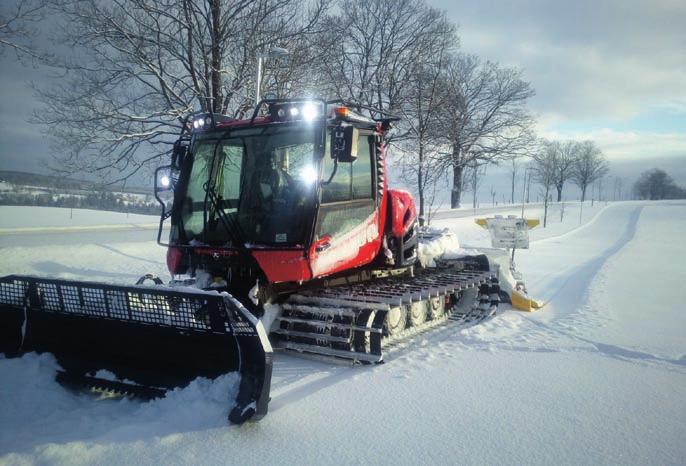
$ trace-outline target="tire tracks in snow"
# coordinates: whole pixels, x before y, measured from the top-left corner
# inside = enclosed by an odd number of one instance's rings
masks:
[[[644,206],[637,206],[633,210],[623,233],[611,246],[592,258],[572,269],[557,287],[553,294],[545,300],[546,304],[551,302],[555,303],[564,295],[570,295],[569,299],[563,300],[565,307],[571,307],[572,309],[567,309],[567,313],[577,309],[587,303],[589,287],[601,269],[610,258],[618,253],[634,238],[637,228],[638,221]],[[574,233],[579,233],[585,226],[575,230]],[[564,310],[563,306],[556,309]],[[602,212],[608,212],[604,208]]]
[[[555,309],[562,314],[552,320],[558,325],[552,325],[533,317],[526,319],[529,323],[547,332],[559,335],[589,345],[585,347],[558,349],[548,347],[544,349],[535,347],[495,346],[499,349],[519,351],[532,351],[536,352],[547,351],[587,351],[600,354],[627,362],[651,362],[665,364],[680,371],[686,367],[686,356],[678,359],[661,356],[638,350],[592,340],[565,329],[568,325],[560,326],[566,318],[573,317],[588,308],[590,286],[607,262],[629,244],[635,236],[639,220],[644,206],[640,205],[635,207],[631,213],[626,226],[621,236],[609,247],[596,256],[574,268],[564,279],[547,302],[560,303]],[[596,219],[583,226],[590,226]],[[581,228],[573,231],[577,234]]]
[[[469,343],[471,349],[491,352],[495,350],[500,351],[508,351],[532,353],[582,353],[599,354],[626,362],[635,363],[656,363],[668,366],[670,370],[675,370],[680,373],[684,373],[686,369],[686,355],[678,359],[665,357],[616,345],[598,342],[564,331],[541,322],[529,321],[533,324],[549,332],[563,336],[588,345],[560,348],[545,346],[536,346],[495,344],[489,343],[485,344]]]

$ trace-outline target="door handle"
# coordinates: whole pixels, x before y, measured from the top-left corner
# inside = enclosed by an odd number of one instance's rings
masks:
[[[318,252],[322,252],[330,248],[331,247],[331,243],[329,242],[319,243],[315,248],[315,251]]]

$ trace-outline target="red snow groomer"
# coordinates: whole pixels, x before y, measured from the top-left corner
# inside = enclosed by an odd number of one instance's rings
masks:
[[[411,194],[387,187],[385,147],[387,133],[394,118],[374,109],[338,101],[296,100],[262,100],[250,119],[236,120],[214,114],[193,114],[186,119],[169,166],[156,170],[155,193],[163,208],[157,242],[167,246],[167,264],[173,279],[167,284],[144,285],[144,276],[135,287],[16,276],[0,278],[0,349],[11,356],[33,351],[54,353],[62,367],[57,378],[63,383],[150,397],[161,396],[167,388],[182,385],[199,376],[214,377],[230,371],[241,371],[239,395],[228,419],[236,423],[266,415],[272,367],[272,344],[279,348],[368,363],[383,361],[383,346],[414,332],[405,332],[406,327],[422,330],[449,319],[474,320],[493,314],[498,301],[497,273],[484,255],[438,262],[438,268],[416,268],[419,240],[416,210]],[[462,305],[471,290],[479,290],[474,307]],[[102,377],[96,370],[107,369],[114,377]]]

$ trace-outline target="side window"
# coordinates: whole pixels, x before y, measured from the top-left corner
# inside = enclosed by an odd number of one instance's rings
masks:
[[[330,183],[322,186],[322,203],[327,203],[347,201],[351,200],[351,194],[350,190],[351,184],[351,163],[339,163],[334,176]],[[327,153],[324,157],[324,161],[323,178],[327,181],[334,169],[334,162]]]
[[[373,197],[372,182],[372,163],[370,149],[371,138],[365,135],[359,137],[358,144],[358,158],[352,165],[352,195],[353,199],[365,199]]]
[[[358,157],[354,163],[339,163],[335,175],[330,183],[322,186],[322,202],[319,215],[316,235],[320,238],[326,235],[334,237],[343,235],[364,222],[374,212],[372,157],[373,153],[370,148],[372,138],[367,134],[362,134],[358,140]],[[330,177],[335,164],[328,154],[328,148],[323,162],[324,166],[322,178],[326,180]]]
[[[356,161],[352,163],[339,163],[334,177],[329,184],[322,186],[322,203],[338,202],[371,198],[373,197],[372,176],[372,161],[370,149],[371,139],[370,135],[360,135],[358,142],[358,156]],[[334,168],[334,162],[328,155],[328,147],[327,154],[324,158],[324,166],[323,175],[324,179],[328,179]]]

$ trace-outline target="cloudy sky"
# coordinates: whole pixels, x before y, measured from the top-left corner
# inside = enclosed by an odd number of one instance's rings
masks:
[[[682,0],[578,0],[572,1],[428,0],[431,5],[444,9],[459,26],[462,50],[501,63],[521,67],[538,94],[531,100],[531,108],[537,116],[539,135],[552,138],[590,138],[597,142],[611,161],[640,159],[650,166],[652,160],[678,156],[686,166],[686,1]],[[0,169],[44,170],[49,149],[47,141],[26,122],[35,105],[27,82],[43,80],[43,72],[30,66],[19,66],[13,53],[5,52],[0,58]]]
[[[589,138],[597,141],[610,160],[655,159],[670,156],[682,157],[686,165],[686,0],[581,0],[567,1],[523,0],[517,1],[495,0],[474,1],[456,0],[430,0],[431,4],[445,10],[460,27],[461,46],[464,51],[506,64],[523,68],[526,78],[532,82],[537,94],[532,100],[531,107],[538,118],[538,130],[542,136],[554,138]]]

